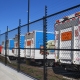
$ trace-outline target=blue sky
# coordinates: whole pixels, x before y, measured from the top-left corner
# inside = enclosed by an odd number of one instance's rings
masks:
[[[21,24],[24,25],[22,24],[27,24],[27,9],[28,11],[27,4],[28,0],[0,0],[0,27],[1,33],[4,33],[6,30],[7,25],[11,31],[12,29],[16,28],[19,24],[19,19],[21,19]],[[80,0],[30,0],[30,20],[31,22],[44,16],[44,6],[47,5],[48,9],[48,15],[62,10],[78,4],[80,4]]]

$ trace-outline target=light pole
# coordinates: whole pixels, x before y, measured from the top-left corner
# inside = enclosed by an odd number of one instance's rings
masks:
[[[30,8],[30,0],[28,0],[28,33],[29,31],[29,20]]]

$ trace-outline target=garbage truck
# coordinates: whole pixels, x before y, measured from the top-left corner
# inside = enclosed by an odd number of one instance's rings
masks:
[[[43,43],[44,45],[43,36],[43,31],[34,31],[27,33],[25,36],[25,46],[26,50],[25,48],[26,52],[25,50],[26,54],[26,59],[27,59],[32,62],[38,63],[39,64],[43,64],[43,60],[44,60],[43,56],[44,52],[40,49],[42,48],[42,50],[44,46]],[[47,37],[47,41],[46,45],[47,43],[46,47],[47,49],[54,48],[55,47],[54,43],[55,45],[55,34],[52,32],[48,32],[46,33]],[[47,65],[50,66],[54,65],[55,59],[55,53],[53,49],[52,50],[48,50],[46,51],[47,59]]]
[[[80,48],[80,12],[77,12],[68,16],[63,17],[62,19],[56,20],[54,27],[55,27],[55,45],[56,47],[54,48],[59,49],[61,50],[55,50],[56,58],[55,59],[56,63],[60,63],[58,64],[64,67],[65,67],[66,70],[78,70],[79,72],[80,68],[80,50],[79,52]]]

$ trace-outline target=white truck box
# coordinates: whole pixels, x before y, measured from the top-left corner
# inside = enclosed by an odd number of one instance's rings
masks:
[[[64,21],[63,22],[59,22],[59,21],[58,19],[58,23],[55,24],[55,30],[56,40],[56,44],[55,44],[57,49],[75,49],[80,49],[80,14],[78,11],[77,17],[75,14],[71,14],[75,16],[73,17],[72,15],[72,18],[70,17],[71,15],[67,17],[69,19],[64,20],[63,18]],[[60,62],[61,65],[71,65],[68,67],[72,66],[72,64],[78,68],[76,69],[80,69],[79,67],[80,65],[80,51],[76,51],[76,50],[75,51],[71,50],[58,50],[60,51],[55,51],[56,55],[56,63],[57,61]]]
[[[24,48],[25,36],[24,35],[20,35],[20,58],[23,58],[24,60],[25,56]],[[15,36],[14,49],[15,47],[14,51],[15,57],[18,58],[18,35]]]
[[[41,31],[34,31],[26,34],[26,38],[25,42],[26,46],[24,47],[29,48],[29,50],[28,48],[27,50],[26,48],[26,58],[28,58],[35,61],[35,62],[39,61],[39,62],[43,61],[43,54],[40,53],[40,47],[43,46],[43,32]],[[54,44],[55,35],[51,32],[47,32],[47,45],[49,45],[45,47],[48,47],[48,50],[50,45],[51,46],[54,48],[55,45]],[[54,50],[49,50],[48,51],[49,54],[47,54],[47,58],[48,60],[52,60],[53,63],[55,59],[55,54]],[[32,48],[31,50],[30,48]]]
[[[12,51],[13,47],[14,49],[14,40],[13,39],[9,39],[8,41],[7,39],[7,45],[6,43],[7,48],[6,46],[7,52],[7,56],[11,59],[13,59],[15,56],[13,52]],[[5,56],[5,41],[3,41],[2,44],[2,54],[1,52],[2,56]]]
[[[9,39],[7,42],[7,56],[9,56],[12,60],[15,56],[13,52],[12,51],[12,50],[14,47],[14,40],[13,39]]]

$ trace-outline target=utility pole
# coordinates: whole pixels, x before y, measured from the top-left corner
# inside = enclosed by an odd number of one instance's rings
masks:
[[[30,0],[28,0],[28,29],[27,27],[28,30],[27,31],[29,32],[29,22],[30,10]]]

